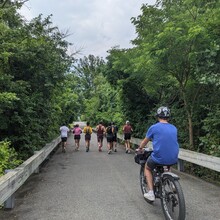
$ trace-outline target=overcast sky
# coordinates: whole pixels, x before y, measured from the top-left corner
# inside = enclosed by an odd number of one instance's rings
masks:
[[[81,48],[81,56],[86,56],[91,54],[105,58],[108,52],[105,52],[118,44],[121,48],[129,48],[133,46],[129,42],[135,38],[135,29],[133,24],[131,24],[131,17],[137,17],[141,13],[140,9],[142,5],[146,3],[150,5],[155,4],[155,0],[82,0],[28,0],[22,8],[20,13],[28,20],[42,14],[44,18],[51,14],[53,15],[52,20],[54,26],[58,26],[61,31],[69,30],[70,35],[67,40],[75,45],[69,50],[72,52]]]

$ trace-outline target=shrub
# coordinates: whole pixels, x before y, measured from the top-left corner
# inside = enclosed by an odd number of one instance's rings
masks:
[[[13,169],[23,162],[19,159],[18,160],[18,156],[15,150],[13,150],[15,149],[10,147],[10,142],[5,141],[1,141],[0,144],[0,177],[2,174],[3,176],[6,169]]]

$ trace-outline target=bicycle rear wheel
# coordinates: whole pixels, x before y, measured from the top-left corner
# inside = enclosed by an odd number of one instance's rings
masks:
[[[186,214],[185,207],[185,201],[182,189],[180,184],[178,180],[175,179],[171,176],[167,175],[167,176],[163,178],[162,183],[162,192],[161,203],[164,215],[167,220],[185,220],[185,212]]]

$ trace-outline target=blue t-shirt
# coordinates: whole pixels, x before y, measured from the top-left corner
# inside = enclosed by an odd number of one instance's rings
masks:
[[[162,123],[158,122],[150,127],[147,132],[146,137],[152,140],[153,146],[153,152],[151,155],[152,159],[157,163],[165,165],[169,165],[177,163],[179,150],[179,145],[177,139],[177,128],[173,125],[169,123]]]

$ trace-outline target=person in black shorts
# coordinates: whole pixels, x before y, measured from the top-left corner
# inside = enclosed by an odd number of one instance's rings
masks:
[[[69,129],[64,123],[60,128],[61,136],[62,148],[62,152],[66,152],[67,139],[68,135]]]
[[[96,127],[97,134],[98,148],[99,152],[103,151],[102,150],[103,143],[103,139],[105,131],[105,127],[104,127],[102,122],[100,122]]]
[[[126,121],[126,123],[123,127],[124,138],[125,144],[126,153],[130,154],[130,146],[131,134],[133,130],[131,126],[129,121]]]
[[[118,127],[114,124],[116,123],[112,122],[112,125],[114,129],[113,134],[113,151],[116,152],[117,152],[117,137]]]
[[[110,121],[106,129],[107,146],[108,148],[108,154],[111,154],[112,153],[113,143],[113,137],[114,129],[111,123]]]
[[[88,152],[90,147],[90,143],[92,131],[92,127],[91,129],[90,124],[91,123],[87,122],[87,126],[84,127],[83,132],[84,134],[85,132],[85,136],[86,148],[86,152]]]
[[[79,126],[79,124],[76,124],[74,127],[73,131],[75,143],[75,151],[78,151],[79,149],[81,136],[82,130]]]

